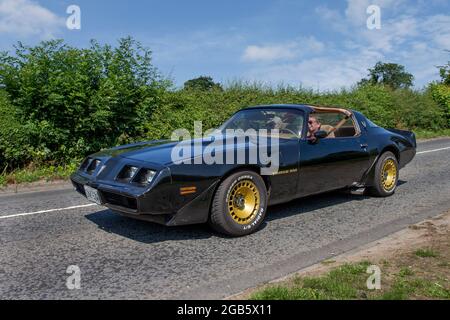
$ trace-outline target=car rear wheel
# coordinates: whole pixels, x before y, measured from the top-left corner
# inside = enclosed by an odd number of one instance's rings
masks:
[[[399,175],[398,162],[395,156],[392,152],[384,152],[380,157],[376,164],[373,185],[371,189],[373,195],[382,197],[386,197],[391,195],[394,193],[397,186],[398,178]]]
[[[267,207],[267,190],[263,180],[257,173],[250,171],[242,171],[233,174],[226,178],[219,186],[215,194],[211,208],[210,223],[215,230],[221,233],[232,236],[242,236],[252,233],[258,229],[264,219]]]

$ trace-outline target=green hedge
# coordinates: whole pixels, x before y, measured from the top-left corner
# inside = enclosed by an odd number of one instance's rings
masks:
[[[319,93],[304,89],[282,88],[274,89],[251,85],[235,85],[223,91],[217,90],[205,92],[201,91],[183,91],[167,92],[161,105],[155,110],[147,124],[147,139],[155,139],[170,137],[171,132],[178,128],[186,128],[193,131],[193,120],[201,120],[205,129],[216,127],[236,111],[247,106],[263,104],[284,103],[298,103],[332,105],[337,105],[360,111],[375,122],[382,126],[413,130],[417,128],[428,130],[438,130],[446,127],[446,122],[443,110],[433,98],[429,89],[422,91],[413,91],[408,89],[392,90],[388,87],[367,85],[337,92],[325,93]]]
[[[33,148],[31,139],[32,133],[32,129],[27,125],[22,123],[19,119],[16,108],[10,103],[8,95],[4,90],[0,90],[0,174],[27,163],[37,158]]]
[[[157,72],[151,64],[151,52],[129,38],[119,40],[118,47],[101,46],[93,41],[89,49],[80,49],[68,46],[59,40],[45,42],[35,47],[26,47],[19,44],[15,53],[11,55],[6,53],[0,54],[0,87],[3,91],[0,109],[7,115],[2,116],[1,127],[0,148],[2,152],[0,166],[18,167],[26,165],[29,161],[60,165],[105,147],[129,141],[132,137],[145,136],[145,125],[154,109],[158,106],[168,84]]]
[[[437,102],[441,109],[447,122],[447,126],[450,127],[450,86],[445,84],[431,84],[429,88],[429,89],[434,100],[435,101]]]

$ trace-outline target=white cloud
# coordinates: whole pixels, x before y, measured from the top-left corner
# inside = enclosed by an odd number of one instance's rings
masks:
[[[42,38],[51,38],[60,30],[64,27],[65,22],[64,18],[58,16],[49,10],[43,7],[36,2],[29,0],[0,0],[0,34],[10,34],[20,36],[36,36]]]
[[[316,14],[329,29],[338,34],[339,42],[331,42],[327,45],[333,48],[314,58],[305,58],[294,61],[251,69],[250,77],[267,79],[271,81],[284,81],[290,83],[301,83],[305,86],[316,89],[327,90],[351,86],[367,75],[367,69],[373,66],[377,61],[392,62],[405,65],[406,69],[414,75],[416,87],[420,87],[433,80],[438,78],[438,71],[436,65],[443,64],[448,61],[448,53],[443,49],[450,49],[450,15],[438,14],[425,16],[421,11],[411,10],[411,4],[404,1],[384,0],[348,0],[346,9],[342,11],[335,10],[323,5],[316,8]],[[380,5],[382,17],[381,29],[369,30],[366,26],[367,15],[366,8],[372,4]]]
[[[268,82],[274,84],[279,83],[300,84],[305,87],[317,90],[332,90],[353,85],[367,74],[367,66],[373,65],[382,57],[379,53],[363,49],[351,55],[345,54],[338,56],[326,56],[309,58],[298,62],[273,65],[251,69],[247,74],[249,80],[259,80],[263,79]]]
[[[450,51],[450,15],[445,15],[439,14],[441,15],[436,15],[428,17],[421,22],[421,28],[424,36],[432,40],[437,47],[442,50],[446,49]]]
[[[347,7],[345,11],[345,15],[347,19],[347,21],[354,25],[366,25],[367,17],[368,19],[367,8],[371,5],[376,5],[380,7],[381,11],[381,16],[383,17],[391,15],[402,9],[403,4],[405,3],[404,0],[347,0]]]
[[[313,37],[304,37],[298,39],[295,41],[279,44],[263,45],[264,46],[251,45],[247,46],[242,56],[242,60],[247,62],[262,61],[270,62],[280,60],[288,60],[300,57],[306,54],[316,54],[320,53],[324,50],[325,46],[324,44]]]
[[[309,52],[313,54],[321,53],[325,48],[325,44],[322,42],[311,36],[312,37],[303,38],[298,42],[300,49],[304,52]]]
[[[448,61],[448,54],[443,50],[450,49],[450,15],[440,15],[420,16],[401,16],[383,21],[381,30],[363,30],[354,33],[361,47],[366,47],[372,50],[382,53],[385,57],[383,61],[395,62],[404,65],[408,71],[414,75],[416,86],[420,87],[433,80],[438,79],[438,72],[437,65],[444,64]]]
[[[330,9],[326,6],[320,6],[315,9],[316,13],[324,23],[333,27],[333,30],[350,37],[357,37],[366,34],[366,36],[380,36],[381,33],[385,38],[391,35],[389,33],[393,32],[397,35],[408,34],[414,27],[414,19],[411,19],[412,15],[408,14],[410,5],[405,5],[404,0],[347,0],[347,6],[343,14],[337,10]],[[370,5],[376,5],[380,7],[381,11],[381,29],[369,30],[367,27],[367,20],[370,16],[366,10]]]
[[[284,59],[289,59],[293,58],[297,55],[294,51],[294,47],[291,43],[287,45],[277,45],[261,46],[251,45],[246,48],[243,55],[242,59],[245,61],[270,61]]]
[[[213,59],[222,52],[226,52],[235,48],[243,45],[245,37],[237,32],[230,32],[230,30],[221,31],[215,30],[203,30],[201,31],[191,31],[180,34],[172,35],[168,34],[155,37],[149,37],[146,35],[142,35],[141,38],[148,37],[148,39],[145,43],[154,50],[155,57],[162,61],[183,61],[186,56],[191,56],[197,59]],[[210,55],[211,51],[215,51],[216,55]]]
[[[362,28],[359,33],[355,33],[360,40],[360,42],[374,49],[380,50],[384,52],[390,52],[407,41],[418,35],[419,21],[413,17],[406,16],[404,17],[399,17],[395,19],[384,21],[380,30],[370,30],[366,28]]]
[[[347,31],[348,27],[346,23],[345,24],[345,19],[338,10],[334,10],[329,8],[323,5],[316,8],[315,12],[319,18],[323,20],[330,28],[331,29],[342,33]]]
[[[441,47],[444,49],[449,50],[450,50],[450,33],[446,33],[446,34],[435,35],[433,40]]]
[[[372,4],[367,0],[348,0],[347,3],[348,3],[347,7],[345,11],[345,15],[349,22],[354,25],[364,25],[367,19],[367,15],[366,11],[368,7],[368,6]]]

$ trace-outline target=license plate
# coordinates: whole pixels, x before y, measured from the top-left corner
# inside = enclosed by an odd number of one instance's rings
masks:
[[[98,204],[101,205],[101,199],[99,193],[96,189],[93,188],[88,186],[84,186],[86,196],[88,200]]]

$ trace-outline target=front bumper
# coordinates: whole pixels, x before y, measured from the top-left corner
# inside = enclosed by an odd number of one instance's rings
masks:
[[[100,179],[79,170],[70,177],[72,183],[77,192],[85,196],[85,185],[89,186],[97,190],[101,200],[101,204],[113,210],[133,214],[167,214],[173,211],[169,201],[164,201],[167,197],[167,192],[171,183],[170,173],[168,169],[164,169],[159,172],[154,181],[148,186],[138,186],[127,183],[121,183],[111,179]]]
[[[77,192],[85,196],[86,196],[84,187],[87,185],[92,187],[98,191],[101,200],[100,204],[118,210],[122,210],[131,213],[138,213],[139,209],[138,205],[138,201],[139,197],[130,194],[124,193],[119,190],[115,190],[111,191],[107,186],[103,185],[95,185],[92,183],[84,182],[78,177],[73,176],[71,179],[73,185]]]
[[[170,177],[170,173],[159,173],[157,179],[153,187],[147,189],[137,188],[130,186],[123,186],[108,182],[90,179],[81,173],[77,172],[71,176],[71,181],[77,192],[86,197],[84,186],[87,185],[97,190],[102,203],[100,203],[113,211],[127,217],[156,223],[168,226],[173,226],[203,223],[208,220],[210,203],[218,181],[211,184],[206,190],[189,201],[184,205],[180,207],[175,207],[172,205],[176,202],[173,197],[180,196],[175,193],[167,175]]]

